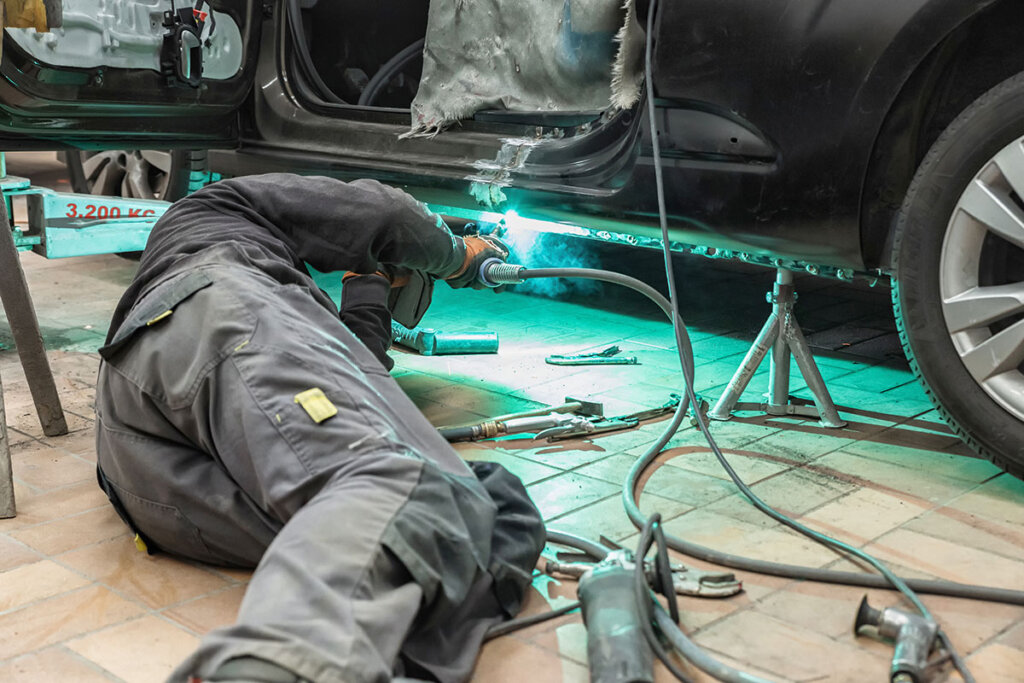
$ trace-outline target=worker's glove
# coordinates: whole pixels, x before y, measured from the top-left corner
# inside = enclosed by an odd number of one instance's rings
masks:
[[[386,303],[392,319],[409,328],[416,327],[431,304],[434,278],[422,271],[416,271],[396,266],[382,264],[374,275],[386,278],[391,286]],[[355,277],[363,277],[359,274],[350,272],[341,278],[344,283]]]
[[[475,289],[484,289],[489,287],[480,278],[480,267],[487,259],[496,258],[503,262],[507,260],[510,250],[502,241],[490,235],[482,236],[469,236],[462,239],[466,250],[463,265],[457,272],[445,279],[450,286],[457,289],[467,287]]]

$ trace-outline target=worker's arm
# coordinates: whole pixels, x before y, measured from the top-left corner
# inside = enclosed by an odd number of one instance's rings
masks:
[[[235,240],[239,237],[238,226],[248,224],[254,230],[264,231],[284,244],[293,256],[324,272],[347,270],[371,274],[382,264],[398,265],[427,272],[435,277],[446,278],[463,269],[466,252],[462,239],[453,235],[443,221],[406,193],[371,180],[359,180],[347,183],[326,177],[306,177],[289,174],[267,174],[219,181],[172,205],[154,230],[151,240],[161,241],[160,233],[188,229],[216,230],[221,224]]]

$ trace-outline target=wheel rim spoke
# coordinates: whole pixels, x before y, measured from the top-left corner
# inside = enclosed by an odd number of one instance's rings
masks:
[[[1003,176],[1019,197],[1024,198],[1024,146],[1019,142],[1009,146],[998,154],[995,158],[995,162]]]
[[[143,160],[164,173],[168,173],[171,171],[172,157],[170,152],[165,151],[147,150],[140,151],[140,153]]]
[[[115,159],[114,153],[110,152],[101,152],[82,159],[82,167],[85,178],[88,182],[92,182],[103,169],[106,165],[114,163]]]
[[[961,356],[965,365],[974,378],[980,382],[985,382],[999,375],[1016,370],[1024,361],[1024,319],[996,334],[968,351]]]
[[[955,333],[974,328],[986,326],[1020,312],[1024,311],[1024,282],[1015,284],[985,287],[975,287],[943,302],[944,312],[949,332]]]
[[[115,162],[111,161],[103,166],[92,182],[92,190],[93,194],[106,195],[116,194],[120,188],[124,174],[124,169],[120,168]]]
[[[152,199],[157,198],[149,182],[149,166],[142,156],[133,156],[129,158],[122,188],[122,196],[135,198]]]
[[[1016,246],[1024,248],[1024,213],[1007,196],[1003,196],[990,186],[979,180],[974,180],[961,197],[960,208],[984,224],[988,229]]]

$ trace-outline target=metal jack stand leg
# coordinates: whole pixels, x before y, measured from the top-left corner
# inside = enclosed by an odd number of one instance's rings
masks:
[[[68,430],[52,373],[49,365],[35,313],[12,233],[5,200],[0,199],[0,295],[25,373],[44,434],[50,436],[66,434]],[[15,508],[9,451],[2,405],[2,391],[0,391],[0,518],[15,516]]]
[[[714,420],[728,420],[747,386],[765,357],[770,352],[769,393],[767,402],[760,407],[769,415],[795,415],[818,417],[825,428],[840,428],[846,425],[838,413],[803,334],[793,314],[796,298],[791,271],[779,268],[777,272],[775,286],[767,298],[772,304],[772,312],[743,361],[709,415]],[[789,391],[790,355],[795,359],[799,369],[814,397],[814,406],[795,405],[790,402]]]

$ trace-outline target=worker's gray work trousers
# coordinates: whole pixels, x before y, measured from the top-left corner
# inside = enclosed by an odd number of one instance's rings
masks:
[[[179,681],[208,676],[227,660],[247,655],[271,661],[312,682],[389,681],[396,671],[448,681],[463,681],[470,675],[485,628],[516,612],[543,542],[543,524],[519,481],[499,467],[473,472],[436,432],[367,349],[302,287],[278,284],[256,270],[198,260],[185,271],[163,281],[141,299],[104,354],[97,391],[98,463],[111,498],[141,538],[156,549],[211,563],[257,567],[234,625],[211,633],[170,678]],[[323,390],[326,400],[303,398],[310,389]]]

